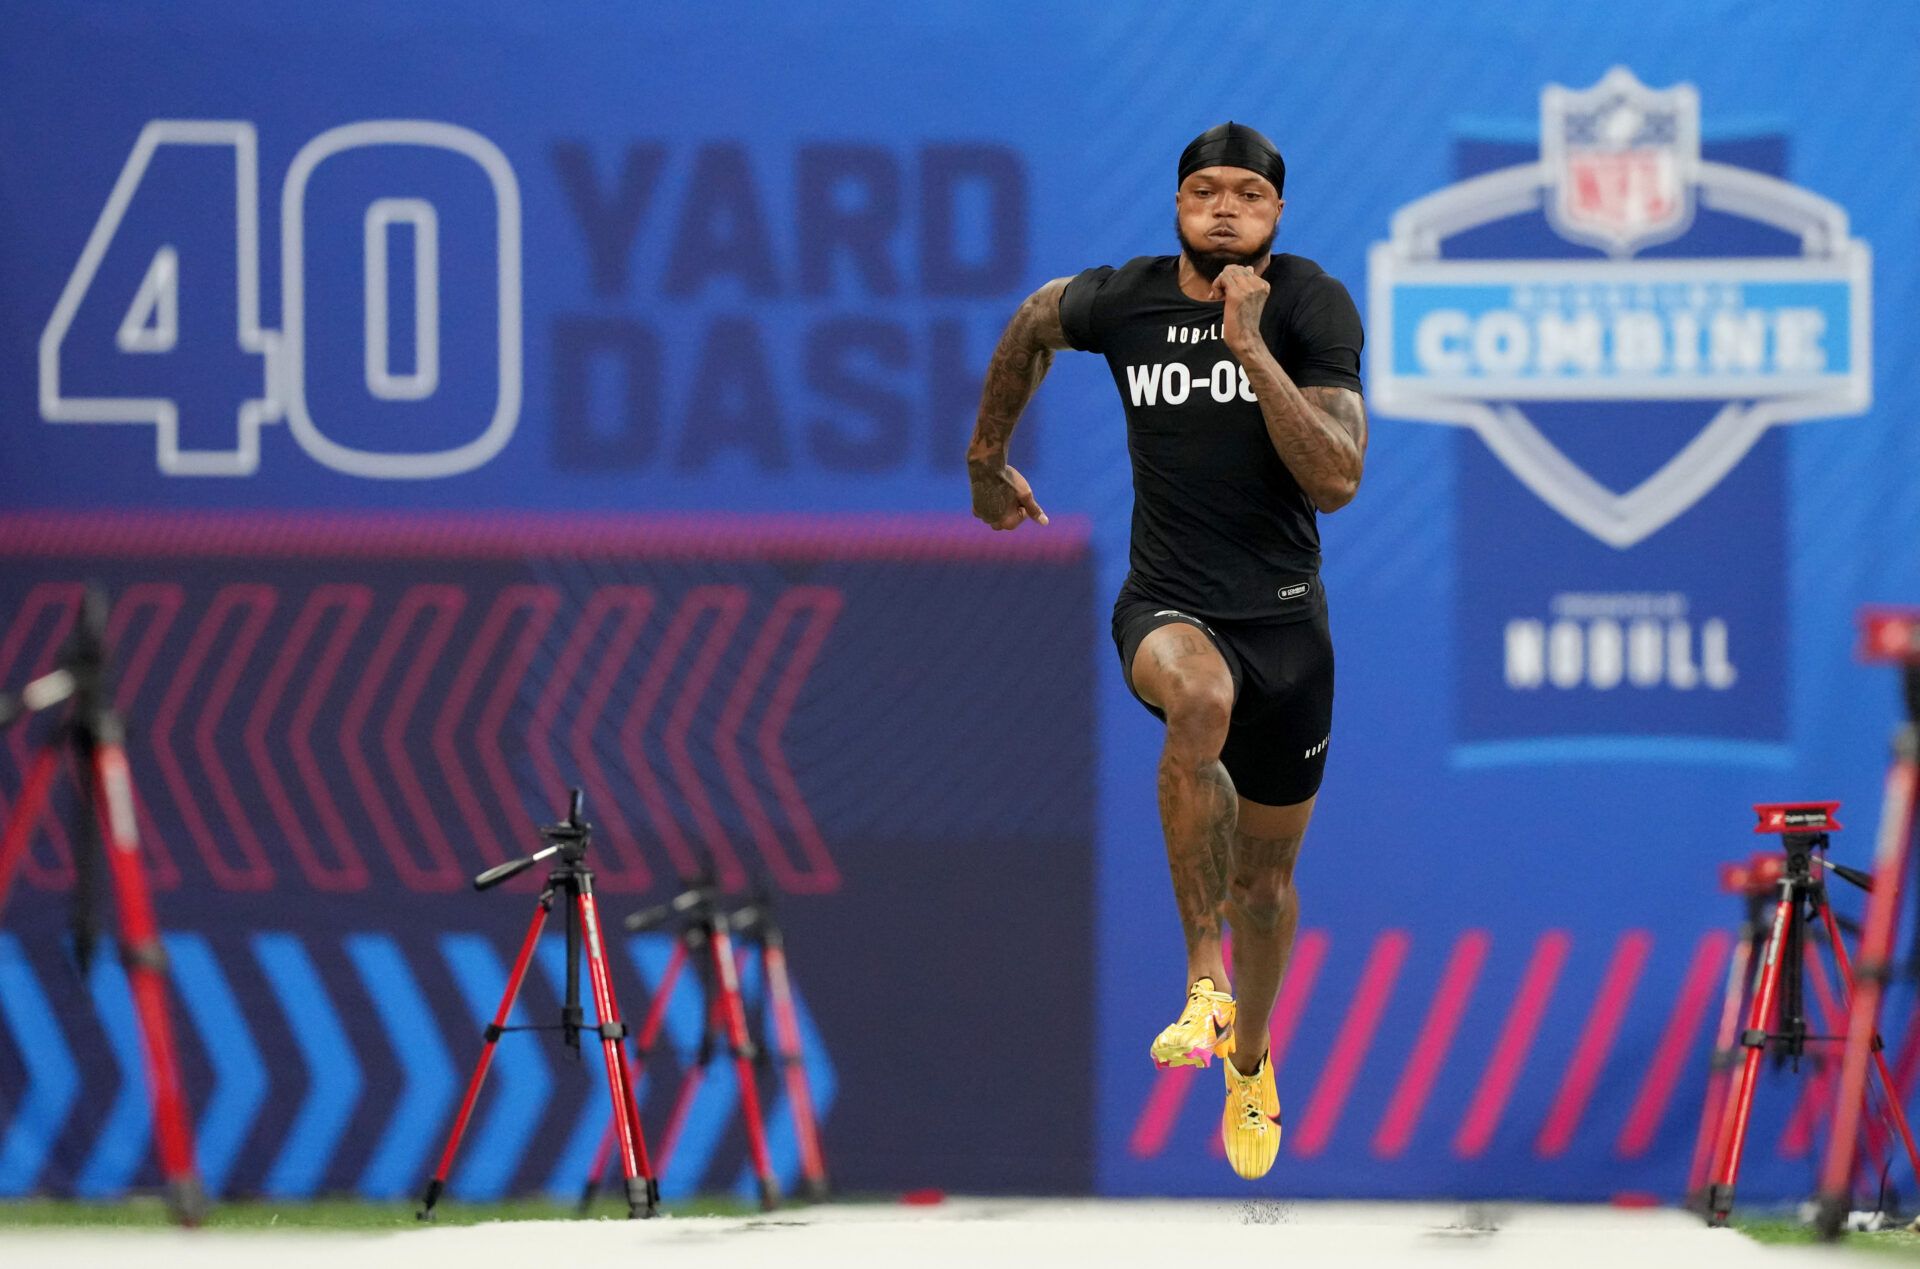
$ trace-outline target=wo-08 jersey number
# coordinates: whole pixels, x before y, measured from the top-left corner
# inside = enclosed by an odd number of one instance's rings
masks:
[[[39,346],[39,411],[52,424],[145,423],[153,428],[157,468],[169,476],[247,476],[259,470],[262,426],[283,421],[306,454],[330,469],[368,478],[421,479],[452,476],[481,467],[504,448],[519,421],[522,386],[521,213],[519,186],[509,161],[492,141],[464,127],[425,120],[374,120],[333,128],[305,143],[288,166],[280,202],[280,320],[277,330],[262,324],[258,146],[255,128],[245,121],[153,120],[142,129],[44,329]],[[467,266],[477,253],[445,253],[441,206],[419,196],[372,197],[361,212],[361,314],[310,311],[309,270],[339,268],[338,260],[309,259],[308,191],[317,170],[344,155],[395,147],[452,154],[477,166],[491,192],[497,325],[486,356],[442,346],[443,253]],[[357,369],[365,412],[383,411],[377,449],[348,426],[337,385],[310,401],[309,367],[353,341],[334,332],[356,318],[365,353]],[[212,284],[225,273],[225,209],[230,202],[233,287]],[[397,240],[411,259],[410,288],[395,287]],[[391,306],[409,290],[412,303],[396,322]],[[427,433],[432,446],[407,443],[412,429]],[[492,377],[491,387],[457,381],[464,375]],[[224,403],[209,388],[237,384]],[[150,391],[158,382],[175,386],[170,396]],[[313,339],[309,332],[324,324],[329,338]],[[139,276],[130,291],[119,279]]]

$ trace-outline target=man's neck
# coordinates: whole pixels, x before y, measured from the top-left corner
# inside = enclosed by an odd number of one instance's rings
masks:
[[[1183,249],[1178,259],[1177,272],[1178,285],[1184,294],[1191,299],[1204,301],[1212,299],[1213,280],[1204,276],[1194,264],[1189,254]],[[1264,276],[1272,260],[1271,252],[1259,257],[1259,261],[1251,266],[1257,274]]]

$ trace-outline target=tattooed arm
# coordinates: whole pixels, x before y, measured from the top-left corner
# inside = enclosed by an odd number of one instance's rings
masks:
[[[974,514],[996,530],[1013,530],[1029,518],[1045,525],[1048,521],[1024,477],[1007,463],[1007,445],[1018,420],[1051,365],[1054,351],[1069,348],[1060,318],[1060,299],[1070,279],[1059,278],[1045,284],[1022,303],[1003,333],[988,365],[974,432],[966,452]]]
[[[1274,448],[1304,491],[1322,513],[1338,510],[1353,499],[1362,475],[1368,434],[1366,412],[1361,395],[1347,388],[1319,386],[1298,388],[1279,364],[1259,334],[1259,317],[1270,287],[1266,281],[1245,266],[1228,266],[1214,283],[1216,297],[1226,300],[1223,338],[1244,369],[1258,401]]]

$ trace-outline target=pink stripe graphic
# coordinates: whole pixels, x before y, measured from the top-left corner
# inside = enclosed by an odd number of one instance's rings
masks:
[[[504,822],[517,828],[529,816],[501,742],[533,659],[560,609],[561,601],[556,588],[526,584],[503,591],[498,603],[503,610],[509,602],[525,610],[526,620],[506,663],[497,673],[492,691],[482,709],[474,739],[489,786],[503,813]],[[543,885],[535,870],[507,885],[531,892]],[[501,846],[497,863],[520,853],[519,845]]]
[[[1364,968],[1350,1008],[1338,1034],[1316,1090],[1311,1097],[1298,1132],[1289,1135],[1295,1154],[1310,1158],[1324,1149],[1334,1132],[1357,1074],[1367,1055],[1411,940],[1404,930],[1388,930],[1378,938]]]
[[[274,737],[287,734],[294,746],[304,746],[311,764],[310,732],[317,695],[331,683],[347,640],[370,602],[364,588],[351,588],[344,596],[339,587],[319,586],[313,590],[286,637],[262,687],[244,733],[270,807],[309,884],[322,891],[353,891],[366,888],[369,874],[352,843],[352,837],[320,782],[321,795],[313,798],[315,814],[323,822],[324,838],[339,855],[339,866],[331,866],[322,857],[303,817],[279,776],[270,744]],[[275,719],[296,670],[307,684],[294,726],[282,728]],[[317,668],[309,647],[328,609],[342,607],[329,647],[322,652]],[[313,776],[298,759],[310,793],[316,788]],[[352,608],[356,596],[361,608],[357,615]]]
[[[248,866],[250,888],[272,889],[275,874],[248,808],[237,792],[218,743],[221,723],[278,603],[278,588],[264,584],[234,584],[223,588],[213,606],[221,615],[229,605],[242,609],[244,614],[230,646],[221,655],[218,668],[204,698],[195,736],[196,752],[200,758],[205,781],[227,821],[230,832]]]
[[[652,875],[640,847],[641,835],[630,826],[622,807],[626,799],[616,794],[593,742],[613,691],[656,604],[652,590],[644,586],[604,586],[594,594],[590,607],[596,609],[592,624],[598,626],[597,608],[608,607],[620,614],[618,623],[598,657],[598,669],[587,686],[575,715],[568,743],[579,771],[584,773],[591,805],[598,804],[600,817],[610,828],[613,852],[625,865],[606,869],[603,889],[641,893],[652,884]]]
[[[1270,1061],[1277,1076],[1284,1066],[1285,1058],[1329,947],[1329,937],[1324,931],[1315,929],[1299,935],[1270,1020]]]
[[[437,830],[420,841],[432,858],[424,867],[413,859],[414,835],[403,830],[362,745],[376,700],[388,701],[387,679],[421,612],[429,615],[428,641],[444,644],[445,633],[435,634],[435,626],[445,631],[465,597],[448,587],[430,584],[408,588],[386,624],[345,712],[340,730],[341,749],[352,781],[395,872],[410,890],[451,891],[460,888],[465,878],[444,837]],[[414,662],[401,668],[401,696],[414,681],[421,659],[416,655]],[[410,713],[411,702],[396,712]],[[392,758],[390,742],[386,757]]]
[[[625,765],[656,832],[679,877],[691,877],[701,870],[700,860],[682,830],[677,813],[667,798],[661,779],[647,756],[647,733],[669,680],[700,617],[700,609],[683,600],[651,653],[647,669],[634,693],[633,703],[619,727],[618,738]]]
[[[1454,1150],[1460,1157],[1475,1158],[1485,1152],[1498,1126],[1514,1086],[1525,1063],[1571,943],[1565,931],[1550,930],[1537,943],[1486,1070],[1454,1140]]]
[[[410,588],[400,605],[409,618],[414,608],[432,608],[433,615],[405,667],[398,686],[393,691],[387,719],[381,731],[381,742],[391,776],[400,789],[400,805],[414,822],[418,837],[434,861],[435,888],[456,889],[465,875],[439,816],[432,811],[412,756],[416,746],[407,733],[429,677],[441,663],[444,652],[467,601],[463,587],[444,584],[424,584]]]
[[[1666,1114],[1680,1074],[1693,1054],[1694,1039],[1719,987],[1724,961],[1732,941],[1725,931],[1710,931],[1699,940],[1673,1009],[1615,1148],[1621,1158],[1639,1158],[1649,1150]]]
[[[694,589],[683,600],[683,609],[711,609],[715,616],[696,652],[669,715],[664,741],[676,782],[710,854],[720,887],[729,891],[737,891],[746,885],[746,874],[706,791],[705,782],[693,760],[688,739],[699,708],[722,657],[742,621],[750,602],[747,589],[739,586],[711,585]]]
[[[244,859],[237,865],[228,863],[222,849],[223,836],[216,833],[199,801],[198,792],[203,781],[192,778],[173,743],[173,730],[190,700],[202,704],[202,725],[196,735],[201,759],[199,775],[214,781],[220,761],[212,743],[212,722],[237,686],[238,673],[261,634],[275,598],[270,588],[238,584],[221,588],[196,627],[152,724],[153,750],[187,827],[218,889],[232,891],[259,891],[273,888],[275,873],[252,832],[236,830],[235,840]],[[237,641],[243,648],[236,654],[230,648],[213,676],[216,686],[208,696],[200,696],[198,678],[234,610],[243,610]],[[244,818],[230,788],[214,785],[230,820]]]
[[[1164,1148],[1191,1087],[1191,1078],[1199,1068],[1187,1067],[1173,1067],[1158,1072],[1140,1116],[1129,1139],[1128,1151],[1135,1158],[1152,1158],[1160,1154]]]
[[[306,672],[306,686],[292,716],[288,741],[294,764],[322,829],[321,840],[330,841],[339,860],[338,869],[328,871],[318,855],[310,862],[302,859],[303,866],[322,871],[330,877],[337,873],[339,888],[347,888],[350,879],[358,878],[363,888],[369,871],[336,799],[334,788],[315,753],[313,738],[322,708],[339,675],[342,664],[374,601],[370,587],[344,583],[315,586],[309,603],[340,607],[339,619],[315,663]]]
[[[464,823],[466,833],[482,859],[489,864],[505,861],[506,852],[495,832],[494,824],[464,763],[463,752],[469,743],[482,743],[488,738],[475,735],[475,729],[466,723],[466,714],[485,670],[495,654],[517,609],[526,603],[520,587],[502,589],[485,616],[450,684],[432,733],[432,747]]]
[[[530,733],[530,749],[543,787],[556,791],[582,784],[595,819],[607,825],[609,847],[598,866],[608,889],[639,892],[651,886],[652,876],[598,764],[591,758],[591,729],[653,606],[652,592],[644,587],[610,586],[597,589],[586,603],[541,692]],[[569,748],[573,762],[571,771],[563,771],[554,748],[564,713],[569,724]],[[568,708],[572,687],[592,655],[594,671],[581,699]],[[609,614],[616,619],[604,649],[594,650]]]
[[[829,514],[621,513],[175,512],[48,512],[0,514],[0,555],[18,557],[228,557],[521,558],[536,554],[579,558],[634,557],[665,560],[729,560],[743,558],[804,562],[855,560],[922,561],[1068,560],[1082,557],[1088,548],[1091,522],[1084,516],[1056,515],[1045,529],[1031,524],[1011,533],[998,533],[962,513],[839,513]]]
[[[1490,938],[1484,930],[1468,930],[1456,942],[1401,1079],[1384,1114],[1373,1143],[1373,1152],[1380,1158],[1395,1158],[1407,1149],[1438,1074],[1442,1069],[1490,945]]]
[[[839,888],[839,875],[784,758],[778,742],[803,684],[844,602],[840,591],[825,586],[793,587],[780,597],[751,649],[720,718],[713,744],[724,774],[766,864],[780,887],[791,893],[829,893]],[[806,860],[805,868],[796,867],[764,807],[739,749],[738,735],[756,692],[795,618],[803,609],[811,609],[812,620],[805,626],[776,685],[759,734],[759,750],[792,833]]]
[[[1619,940],[1596,999],[1538,1139],[1535,1150],[1543,1157],[1558,1157],[1568,1149],[1610,1053],[1622,1019],[1631,1000],[1653,940],[1647,931],[1628,931]]]

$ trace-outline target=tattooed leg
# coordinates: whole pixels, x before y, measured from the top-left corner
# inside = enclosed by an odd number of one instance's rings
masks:
[[[1232,1061],[1243,1074],[1253,1074],[1270,1043],[1269,1027],[1272,1008],[1293,947],[1300,909],[1292,878],[1300,847],[1314,804],[1314,799],[1281,808],[1240,800],[1239,804],[1229,876],[1227,907],[1233,936],[1237,990],[1236,1043]]]
[[[1167,715],[1166,740],[1158,771],[1158,801],[1173,887],[1187,948],[1187,982],[1211,976],[1220,991],[1230,990],[1221,951],[1221,918],[1232,837],[1239,803],[1231,779],[1219,761],[1232,709],[1233,685],[1225,663],[1210,641],[1193,626],[1178,622],[1153,630],[1141,643],[1132,664],[1135,690]]]

